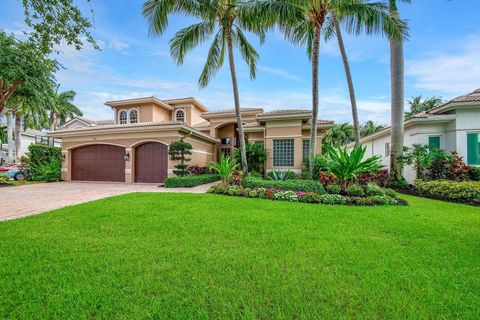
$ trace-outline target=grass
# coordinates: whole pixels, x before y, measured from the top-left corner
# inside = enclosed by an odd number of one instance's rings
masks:
[[[31,319],[213,319],[221,318],[278,319],[424,318],[477,319],[480,312],[480,215],[478,208],[406,196],[410,207],[351,207],[315,205],[211,195],[140,193],[109,198],[22,219],[0,223],[0,318]]]

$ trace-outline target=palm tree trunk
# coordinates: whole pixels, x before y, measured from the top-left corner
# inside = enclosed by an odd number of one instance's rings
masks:
[[[50,113],[49,122],[50,120],[50,131],[54,131],[56,128],[56,116],[54,111],[52,110]]]
[[[7,127],[7,136],[8,144],[7,149],[8,147],[8,153],[7,162],[10,164],[14,162],[14,158],[13,154],[14,150],[13,131],[12,117],[11,113],[7,113],[6,115]]]
[[[403,152],[404,138],[404,62],[403,41],[391,39],[390,42],[390,57],[391,79],[391,146],[390,169],[393,181],[398,181],[402,179],[402,164],[399,160]],[[390,0],[390,15],[397,19],[401,18],[397,9],[395,0]]]
[[[338,21],[333,14],[333,19],[338,42],[342,58],[346,76],[349,92],[351,104],[353,125],[354,129],[354,133],[355,145],[357,148],[360,144],[360,125],[359,123],[357,106],[355,92],[351,72],[344,44],[343,38],[340,27]]]
[[[318,95],[319,97],[318,86],[318,78],[319,60],[320,40],[321,26],[315,26],[312,53],[312,119],[309,147],[309,175],[312,180],[314,177],[314,168],[316,147],[317,133],[318,106],[319,102]]]
[[[228,52],[229,63],[231,75],[234,98],[234,101],[236,117],[238,133],[240,145],[241,162],[243,173],[246,175],[248,172],[248,165],[246,155],[246,150],[245,139],[242,120],[241,116],[240,103],[236,73],[234,60],[233,49],[232,37],[230,28],[226,32]]]
[[[21,125],[21,118],[19,114],[17,112],[15,115],[15,149],[16,159],[18,160],[20,157],[21,149],[21,134],[22,130]]]

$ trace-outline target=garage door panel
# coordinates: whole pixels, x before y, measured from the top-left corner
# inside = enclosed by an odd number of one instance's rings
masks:
[[[72,180],[91,181],[100,181],[125,182],[125,163],[124,158],[125,152],[125,148],[117,146],[107,145],[102,145],[100,144],[81,147],[72,151]]]
[[[168,172],[168,149],[166,145],[154,142],[149,142],[136,147],[135,150],[135,182],[150,183],[161,183],[167,178]]]

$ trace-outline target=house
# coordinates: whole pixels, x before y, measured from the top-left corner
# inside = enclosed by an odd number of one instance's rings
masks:
[[[416,115],[412,118],[405,121],[405,127],[404,140],[405,146],[411,146],[414,144],[421,144],[443,149],[448,152],[453,151],[457,151],[467,164],[474,166],[480,166],[480,88],[469,94],[457,97],[440,106],[425,112]],[[382,164],[389,168],[390,158],[390,126],[386,129],[363,138],[360,141],[362,145],[366,146],[366,157],[377,155],[382,158]],[[404,170],[404,176],[411,183],[416,177],[416,172],[412,166],[407,166]]]
[[[28,151],[28,145],[36,143],[45,144],[58,146],[62,145],[60,141],[56,139],[48,137],[46,132],[31,129],[27,129],[21,132],[20,137],[20,148],[19,157],[25,155]],[[3,143],[5,144],[0,144],[0,163],[5,163],[9,162],[8,159],[8,143]],[[16,158],[16,154],[14,149],[12,157],[14,159]]]
[[[110,181],[132,183],[160,183],[173,172],[175,162],[168,157],[168,146],[171,142],[183,139],[193,145],[190,165],[206,166],[209,162],[218,160],[220,154],[231,155],[239,143],[236,119],[234,110],[209,111],[203,104],[194,98],[186,98],[163,100],[152,97],[105,102],[112,109],[114,116],[112,121],[94,121],[82,118],[74,118],[58,130],[48,133],[51,138],[62,139],[62,149],[64,160],[62,168],[63,180]],[[274,170],[291,170],[300,173],[304,156],[308,151],[311,120],[311,112],[304,110],[282,110],[267,112],[260,108],[242,108],[241,113],[244,124],[246,137],[250,142],[262,144],[271,153],[265,165],[267,171]],[[322,136],[334,125],[332,121],[320,120],[318,124],[317,152],[321,152]]]

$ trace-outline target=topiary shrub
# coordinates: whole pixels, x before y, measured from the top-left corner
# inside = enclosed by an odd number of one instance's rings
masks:
[[[57,181],[61,180],[61,169],[62,159],[61,148],[53,146],[42,145],[38,144],[31,144],[28,146],[29,154],[29,165],[31,180],[36,181]]]
[[[177,168],[172,172],[175,174],[182,177],[188,175],[189,173],[187,169],[189,165],[185,164],[192,159],[186,157],[192,154],[192,148],[193,148],[191,144],[181,140],[179,141],[175,141],[170,143],[168,152],[171,160],[175,161],[179,161],[181,162],[173,167]]]
[[[365,193],[363,189],[360,185],[355,184],[351,184],[346,190],[346,194],[349,196],[354,197],[361,197],[365,195]]]
[[[377,185],[372,183],[369,183],[365,188],[365,194],[368,196],[383,196],[385,195],[385,191]]]
[[[336,184],[331,184],[326,187],[326,192],[329,194],[338,195],[340,194],[342,190],[341,191],[341,186]]]

